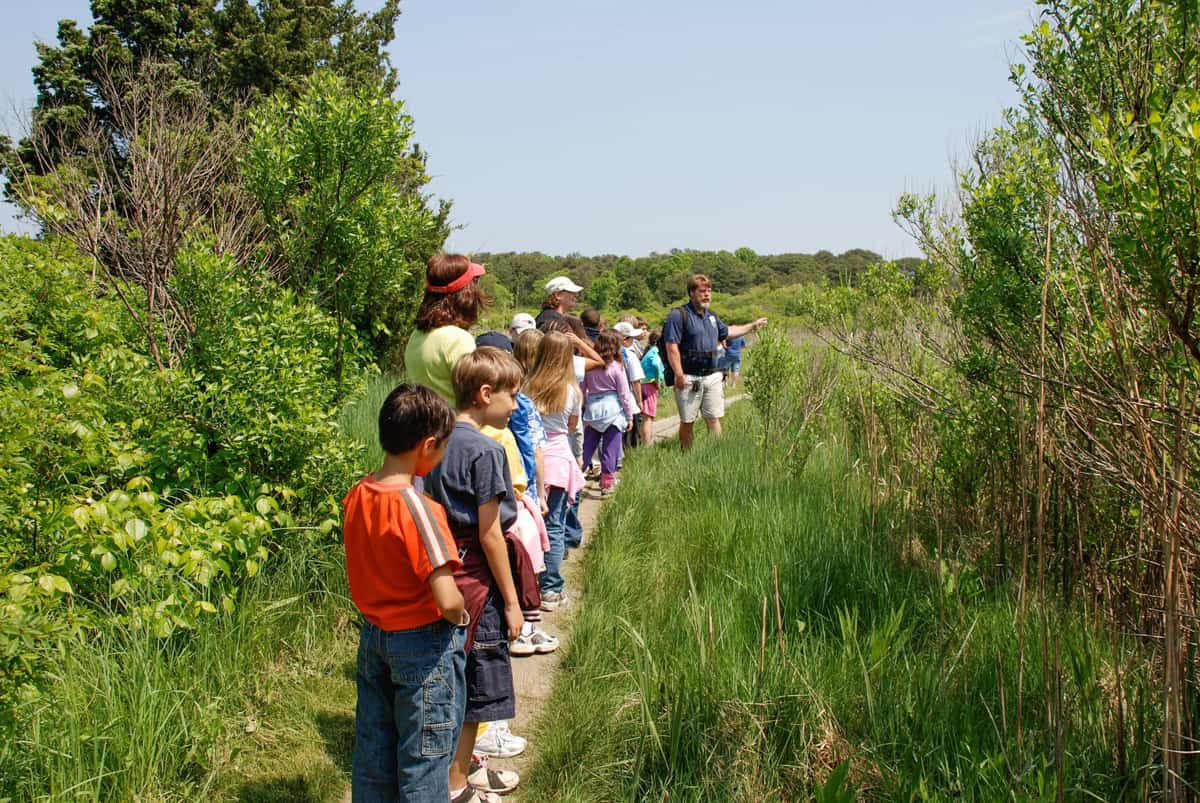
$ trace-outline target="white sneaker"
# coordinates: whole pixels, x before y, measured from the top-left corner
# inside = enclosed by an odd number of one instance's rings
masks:
[[[536,630],[528,634],[523,634],[509,643],[509,651],[510,655],[519,657],[531,655],[537,652],[537,648],[533,641],[534,634],[539,631]]]
[[[527,748],[527,740],[522,737],[512,734],[506,721],[491,722],[486,732],[478,738],[474,747],[474,752],[484,755],[500,758],[510,758],[520,754]]]
[[[553,652],[559,647],[559,640],[556,636],[550,635],[536,626],[529,638],[532,647],[537,654],[545,654]]]

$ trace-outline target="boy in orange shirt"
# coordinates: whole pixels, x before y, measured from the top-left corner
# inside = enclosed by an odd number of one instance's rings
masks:
[[[353,801],[448,801],[450,762],[462,728],[465,702],[465,644],[469,620],[453,574],[462,565],[442,507],[413,488],[412,480],[431,471],[441,460],[456,417],[443,398],[424,386],[401,384],[386,398],[379,415],[379,438],[385,455],[382,467],[359,482],[344,498],[344,530],[347,571],[352,599],[364,617],[357,657],[357,699],[352,780]]]

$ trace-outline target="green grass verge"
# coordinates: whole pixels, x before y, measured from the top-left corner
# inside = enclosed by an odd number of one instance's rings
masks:
[[[586,593],[560,677],[532,740],[536,753],[522,799],[544,801],[699,801],[841,799],[850,791],[874,799],[1052,799],[1060,765],[1064,795],[1071,799],[1141,798],[1155,776],[1150,747],[1160,715],[1137,658],[1069,610],[1045,610],[1047,630],[1033,607],[1025,620],[1025,668],[1018,694],[1020,640],[1017,607],[1006,594],[988,591],[968,569],[939,578],[935,560],[904,560],[893,536],[871,530],[865,488],[849,455],[827,438],[800,474],[762,460],[747,431],[752,411],[738,408],[725,440],[707,439],[687,456],[672,449],[641,450],[629,459],[616,499],[606,504],[585,563]],[[1118,688],[1123,694],[1122,717],[1114,715]]]
[[[353,735],[355,620],[337,550],[327,547],[275,558],[272,570],[245,588],[241,606],[233,616],[166,642],[133,627],[114,625],[89,642],[74,645],[62,658],[59,678],[41,698],[31,703],[30,729],[14,746],[22,781],[11,797],[15,801],[106,800],[186,801],[326,801],[339,799],[347,781]]]

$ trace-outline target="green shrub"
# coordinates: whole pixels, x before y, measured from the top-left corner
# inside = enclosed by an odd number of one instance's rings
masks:
[[[425,260],[440,248],[448,233],[448,203],[433,212],[421,190],[428,181],[423,155],[413,143],[412,119],[383,86],[353,86],[329,70],[312,75],[297,98],[281,92],[258,115],[242,165],[248,189],[261,205],[276,250],[286,265],[288,285],[318,302],[334,318],[337,337],[331,354],[336,377],[352,375],[352,365],[342,357],[356,348],[356,342],[369,344],[380,361],[394,367],[420,298]]]
[[[760,431],[759,444],[765,464],[773,453],[780,451],[786,464],[797,470],[802,469],[815,440],[815,426],[827,412],[827,405],[834,393],[839,379],[838,356],[829,349],[797,346],[784,327],[772,325],[760,332],[757,345],[748,351],[745,373],[745,385],[758,416]]]
[[[231,259],[215,256],[210,250],[198,244],[183,254],[175,271],[179,295],[193,311],[194,332],[178,380],[171,385],[167,402],[174,416],[188,423],[203,439],[204,458],[192,468],[203,473],[189,480],[205,488],[242,494],[264,482],[289,486],[302,496],[302,502],[324,509],[326,495],[340,495],[357,472],[358,448],[340,434],[333,417],[345,391],[357,387],[351,382],[338,383],[333,376],[337,328],[332,318],[312,302],[274,284],[266,277],[245,274]],[[348,350],[343,358],[356,374],[363,355]]]
[[[338,429],[334,416],[341,399],[330,368],[335,326],[319,307],[193,242],[177,265],[177,291],[192,312],[190,346],[178,371],[158,371],[140,350],[142,341],[112,287],[92,282],[88,264],[57,244],[12,237],[0,239],[0,342],[7,368],[0,376],[0,743],[24,728],[39,696],[56,683],[84,683],[88,680],[62,677],[63,658],[77,648],[82,637],[102,639],[116,626],[163,641],[163,649],[234,613],[243,588],[277,550],[329,552],[342,494],[361,470],[363,449]]]

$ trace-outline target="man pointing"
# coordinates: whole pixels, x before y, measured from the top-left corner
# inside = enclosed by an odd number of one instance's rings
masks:
[[[702,416],[710,433],[721,436],[721,419],[724,414],[724,393],[723,378],[719,363],[719,344],[728,338],[744,336],[766,325],[768,318],[762,317],[749,324],[728,326],[709,310],[712,293],[711,281],[701,273],[689,278],[687,286],[689,303],[672,310],[668,316],[662,335],[668,362],[674,373],[674,391],[680,419],[679,438],[682,451],[690,450],[694,439],[693,429],[696,418]]]

